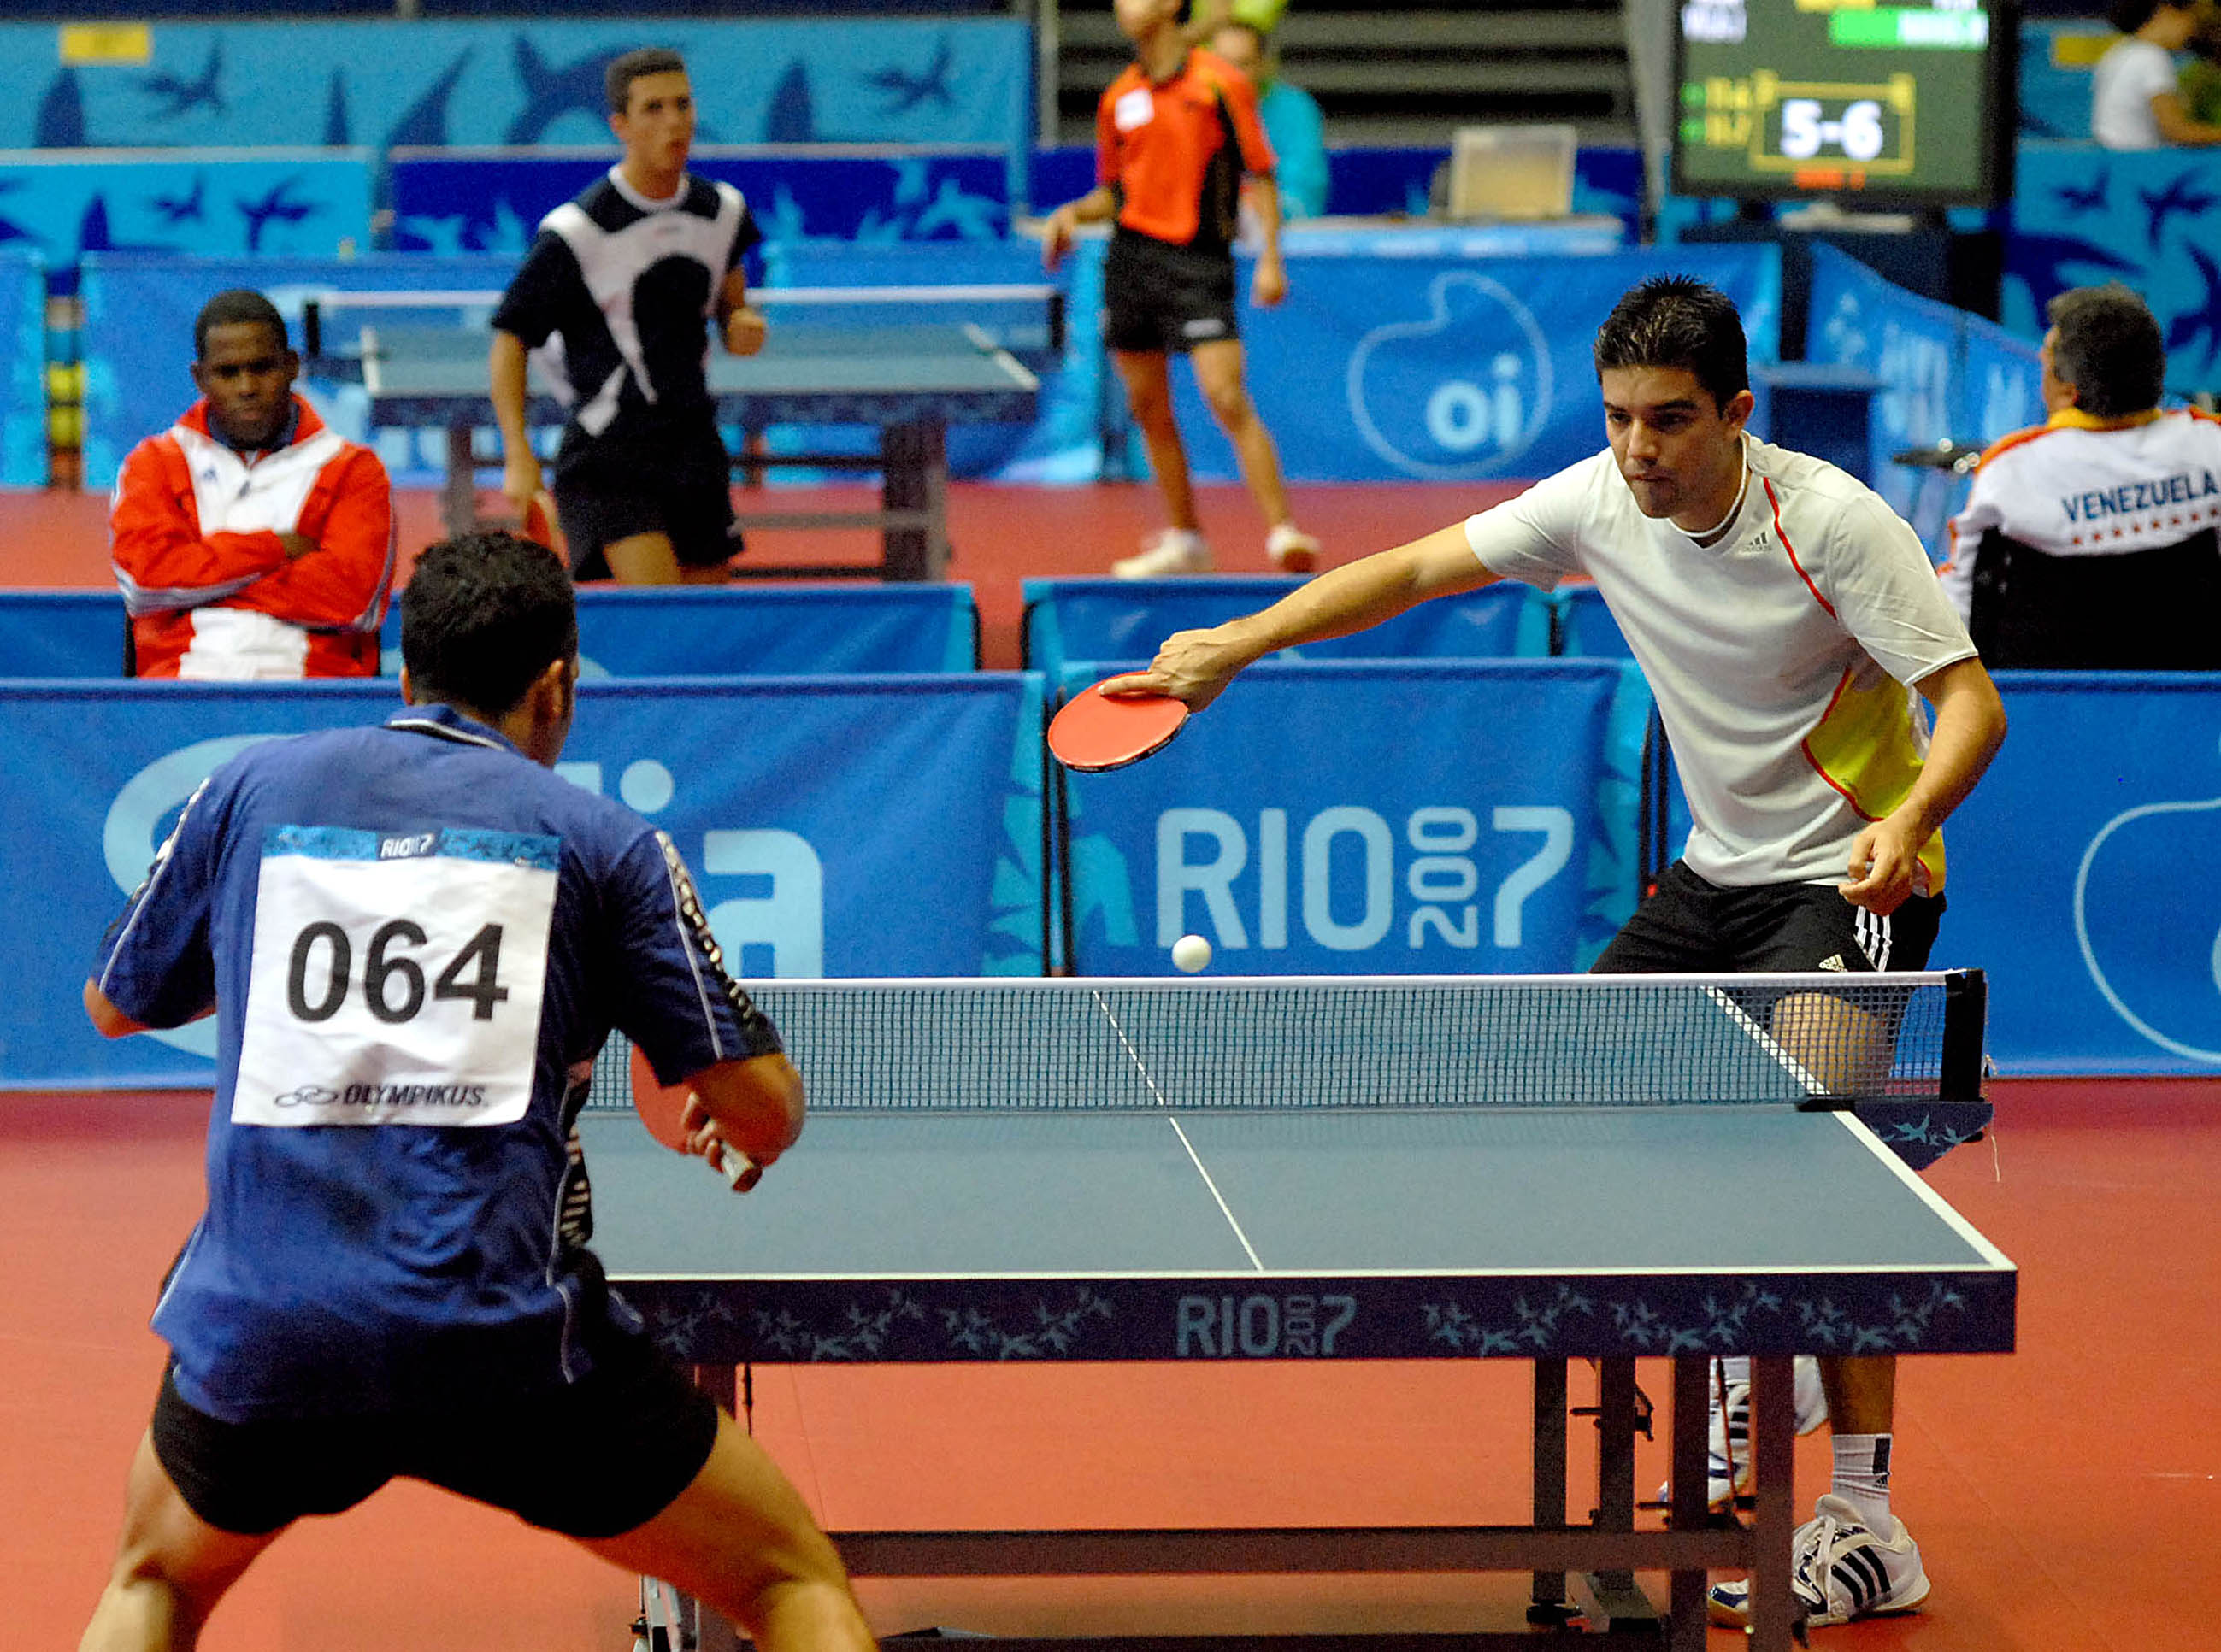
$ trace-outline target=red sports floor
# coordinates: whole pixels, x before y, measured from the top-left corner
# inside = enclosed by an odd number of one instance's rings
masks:
[[[2221,1643],[2209,1601],[2221,1576],[2221,1431],[2208,1415],[2221,1351],[2221,1081],[2000,1082],[1993,1140],[1948,1157],[1929,1179],[2021,1266],[2020,1350],[2012,1356],[1908,1362],[1899,1404],[1898,1506],[1920,1539],[1936,1592],[1922,1614],[1817,1632],[1827,1652],[2201,1652]],[[1517,1519],[1527,1471],[1523,1367],[1445,1362],[1358,1367],[762,1368],[756,1381],[758,1432],[828,1524],[847,1527],[1455,1523]],[[204,1094],[0,1097],[0,1649],[71,1647],[104,1576],[126,1464],[150,1406],[163,1352],[144,1326],[160,1275],[196,1217]],[[462,1643],[490,1652],[624,1652],[631,1581],[509,1518],[404,1485],[339,1520],[309,1522],[276,1547],[210,1625],[209,1652],[389,1652]],[[1522,1578],[874,1582],[860,1591],[881,1633],[939,1624],[989,1632],[1443,1630],[1517,1623]],[[957,577],[979,590],[990,665],[1014,665],[1021,577],[1100,571],[1155,522],[1150,492],[1136,486],[1035,491],[959,486],[951,502]],[[104,583],[104,500],[59,494],[0,496],[7,583],[34,587]],[[1413,537],[1499,497],[1501,489],[1316,488],[1298,490],[1301,519],[1329,542],[1329,562]],[[1227,571],[1262,571],[1261,536],[1239,489],[1205,489],[1204,520]],[[867,554],[861,536],[779,537],[760,540],[763,558]],[[429,496],[403,497],[404,558],[435,532]],[[1799,1444],[1800,1485],[1809,1497],[1828,1472],[1824,1433]],[[1648,1448],[1645,1492],[1663,1475],[1663,1449]],[[1664,1368],[1644,1368],[1644,1387],[1662,1396]]]
[[[1007,488],[960,483],[950,489],[950,536],[956,551],[949,577],[973,585],[982,614],[984,663],[992,669],[1017,668],[1022,580],[1035,577],[1100,575],[1162,523],[1153,488],[1145,483],[1054,489]],[[1477,488],[1434,485],[1400,487],[1311,486],[1294,490],[1299,521],[1326,543],[1329,564],[1414,539],[1501,500],[1517,487],[1493,484]],[[106,496],[48,492],[0,495],[0,585],[24,588],[106,586],[112,583],[106,554]],[[1261,524],[1243,490],[1236,485],[1198,488],[1201,519],[1223,572],[1268,572]],[[862,531],[785,531],[752,535],[748,562],[869,562],[877,554],[874,539]],[[428,490],[403,490],[396,496],[403,569],[439,533],[437,497]],[[877,497],[871,490],[852,488],[742,494],[743,505],[782,510],[869,508]]]
[[[1817,1632],[1834,1652],[2200,1652],[2217,1644],[2210,1599],[2221,1574],[2221,1433],[2208,1413],[2221,1326],[2212,1189],[2221,1182],[2221,1082],[2001,1082],[1993,1141],[1954,1153],[1930,1180],[2021,1267],[2020,1351],[2010,1356],[1908,1361],[1900,1404],[1898,1504],[1921,1540],[1936,1593],[1923,1614]],[[856,1527],[1459,1522],[1517,1518],[1526,1469],[1523,1368],[1511,1362],[1354,1366],[781,1368],[758,1371],[757,1431],[827,1523]],[[150,1404],[163,1352],[144,1326],[159,1276],[196,1216],[204,1095],[0,1096],[0,1239],[9,1300],[0,1363],[0,1646],[70,1647],[103,1578],[127,1461]],[[420,1487],[396,1486],[346,1518],[306,1523],[274,1548],[210,1625],[210,1652],[379,1652],[465,1644],[489,1652],[624,1652],[630,1581],[554,1538]],[[940,1625],[1013,1632],[1436,1630],[1516,1624],[1523,1579],[867,1583],[861,1592],[880,1632]],[[1824,1434],[1800,1443],[1800,1487],[1817,1487],[1828,1463]],[[1643,1367],[1645,1388],[1665,1392],[1663,1367]],[[1643,1474],[1662,1476],[1662,1449],[1650,1447]]]

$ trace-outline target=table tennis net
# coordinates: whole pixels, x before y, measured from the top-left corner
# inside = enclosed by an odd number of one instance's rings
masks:
[[[816,1109],[1007,1111],[1469,1107],[1538,1107],[1975,1098],[1980,1094],[1985,992],[1980,971],[1857,976],[1381,978],[1225,982],[1048,980],[768,982],[748,988],[779,1030]],[[614,1034],[597,1060],[589,1107],[629,1106],[629,1045]]]

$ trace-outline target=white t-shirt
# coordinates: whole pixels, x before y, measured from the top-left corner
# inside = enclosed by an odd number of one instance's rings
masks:
[[[2105,52],[2093,71],[2092,131],[2097,143],[2116,151],[2160,148],[2166,144],[2150,106],[2153,97],[2178,90],[2177,69],[2173,57],[2163,47],[2126,36]]]
[[[1943,577],[1945,591],[1962,616],[1968,613],[1981,536],[1992,528],[2054,556],[2096,556],[2138,552],[2177,543],[2203,530],[2221,527],[2221,421],[2188,408],[2154,414],[2126,426],[2105,427],[2070,410],[2043,426],[2008,435],[1986,452],[1971,483],[1966,506],[1951,521],[1952,558]]]
[[[1850,843],[1867,822],[1886,815],[1909,792],[1924,757],[1927,726],[1906,685],[1976,652],[1914,533],[1870,488],[1824,461],[1745,439],[1750,482],[1734,525],[1720,542],[1704,548],[1669,522],[1643,516],[1607,450],[1465,523],[1468,545],[1490,571],[1548,589],[1569,574],[1592,577],[1649,681],[1674,750],[1694,822],[1683,858],[1707,882],[1729,887],[1844,880]],[[1923,847],[1917,890],[1941,892],[1944,860],[1940,834]]]

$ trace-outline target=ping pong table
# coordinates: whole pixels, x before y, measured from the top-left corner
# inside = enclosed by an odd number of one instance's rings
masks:
[[[1982,1129],[1980,974],[1880,976],[770,982],[754,988],[812,1087],[805,1138],[745,1200],[623,1116],[622,1054],[607,1050],[579,1130],[597,1190],[596,1245],[611,1279],[670,1350],[729,1400],[744,1362],[1517,1358],[1534,1363],[1532,1520],[1518,1526],[833,1534],[855,1576],[1532,1571],[1532,1630],[1403,1640],[1461,1649],[1572,1638],[1569,1575],[1586,1594],[1588,1623],[1690,1652],[1704,1645],[1705,1568],[1745,1568],[1754,1575],[1754,1645],[1780,1652],[1792,1640],[1792,1356],[2009,1352],[2015,1328],[2015,1269],[1883,1140],[1924,1159]],[[1753,1355],[1755,1488],[1749,1520],[1715,1521],[1705,1511],[1706,1387],[1713,1356]],[[1886,1066],[1839,1095],[1774,1033],[1792,992],[1856,1006],[1895,1041]],[[1637,1357],[1671,1361],[1673,1503],[1665,1530],[1636,1529]],[[1567,1362],[1598,1362],[1599,1453],[1593,1518],[1567,1518]],[[1631,1575],[1637,1568],[1672,1574],[1663,1618]],[[734,1645],[715,1613],[697,1612],[700,1645]]]
[[[1037,306],[1037,312],[1015,327],[946,320],[947,303],[933,305],[935,317],[873,326],[868,314],[901,309],[882,289],[769,290],[754,296],[773,315],[762,350],[748,358],[711,350],[707,375],[720,423],[755,435],[773,426],[867,426],[879,433],[874,453],[751,454],[735,461],[744,471],[777,464],[879,473],[880,504],[876,510],[741,510],[742,528],[873,527],[883,538],[879,564],[740,564],[742,576],[877,577],[896,581],[942,578],[948,561],[947,430],[951,424],[1031,422],[1041,388],[1034,369],[1060,360],[1063,347],[1062,296],[1053,288],[946,289],[954,298]],[[310,376],[360,382],[372,427],[444,431],[442,524],[451,534],[479,526],[474,432],[494,423],[487,354],[491,335],[484,326],[361,325],[346,350],[326,352],[324,308],[350,296],[333,295],[303,318]],[[499,295],[436,292],[420,295],[360,295],[357,308],[487,309]],[[562,425],[567,415],[534,365],[527,421],[535,428]],[[843,302],[867,317],[857,325],[835,324]]]

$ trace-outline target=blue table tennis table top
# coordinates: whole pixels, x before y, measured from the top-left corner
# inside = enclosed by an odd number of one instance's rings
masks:
[[[792,423],[1022,422],[1033,418],[1040,384],[1029,366],[978,328],[947,323],[871,328],[773,328],[760,354],[743,358],[713,350],[708,364],[708,384],[723,420],[751,426]],[[416,327],[368,330],[358,355],[322,358],[309,371],[358,376],[368,396],[372,423],[391,426],[439,426],[491,420],[487,332],[480,327]],[[565,415],[535,373],[528,416],[535,423],[560,423]]]
[[[825,1359],[1548,1356],[2005,1351],[2013,1345],[2014,1268],[1852,1115],[1768,1103],[1621,1107],[1302,1107],[1282,1110],[821,1113],[754,1193],[736,1199],[705,1166],[661,1149],[628,1116],[589,1112],[580,1124],[596,1197],[596,1247],[612,1278],[674,1351],[698,1362]]]

